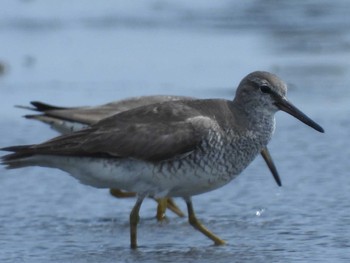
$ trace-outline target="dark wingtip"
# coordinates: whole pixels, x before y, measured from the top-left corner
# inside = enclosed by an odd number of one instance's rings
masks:
[[[0,151],[5,151],[12,152],[16,151],[14,149],[15,146],[9,146],[11,147],[6,147],[0,148]]]
[[[32,156],[32,154],[29,150],[31,146],[32,145],[23,145],[19,146],[13,146],[1,148],[0,151],[4,151],[13,152],[11,153],[0,157],[0,164],[5,166],[6,169],[14,169],[26,166],[20,161],[24,158]]]
[[[37,111],[41,111],[42,112],[50,110],[66,109],[64,107],[60,107],[52,105],[37,101],[31,101],[30,104],[34,106]]]
[[[0,151],[17,152],[25,149],[31,148],[30,147],[33,145],[22,145],[18,146],[12,146],[0,148]]]
[[[31,114],[33,115],[24,115],[23,117],[27,119],[37,119],[39,115],[40,116],[44,116],[40,114],[34,115],[36,114]]]
[[[15,105],[16,108],[24,109],[29,110],[43,112],[53,110],[57,110],[66,109],[65,107],[61,107],[52,105],[37,101],[31,101],[30,104],[35,107],[19,105]]]

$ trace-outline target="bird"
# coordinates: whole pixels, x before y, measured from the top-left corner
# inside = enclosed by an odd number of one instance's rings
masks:
[[[323,133],[324,129],[290,102],[286,97],[287,85],[275,74],[264,71],[255,71],[244,77],[239,84],[233,100],[215,99],[203,99],[170,101],[138,107],[106,118],[83,130],[60,136],[39,144],[12,146],[1,149],[12,153],[1,157],[1,162],[8,169],[13,169],[31,166],[57,168],[66,172],[84,184],[99,188],[116,188],[137,193],[136,202],[130,213],[130,247],[135,250],[138,246],[137,239],[137,228],[140,208],[145,197],[149,196],[162,197],[182,197],[186,202],[189,223],[197,230],[213,241],[215,245],[224,245],[225,241],[205,227],[198,219],[195,213],[191,196],[202,194],[219,188],[229,183],[243,171],[268,144],[275,130],[275,113],[279,110],[286,112],[317,131]]]
[[[167,101],[186,100],[194,100],[195,97],[167,95],[151,95],[147,96],[143,96],[133,97],[115,101],[102,105],[97,106],[69,107],[54,106],[49,104],[37,101],[30,102],[32,106],[15,106],[24,109],[28,109],[33,111],[40,112],[40,114],[30,114],[23,116],[26,118],[40,121],[49,125],[54,130],[62,134],[66,134],[84,129],[97,122],[103,119],[116,114],[120,112],[129,110],[138,107]],[[156,218],[159,222],[165,220],[165,210],[167,208],[176,214],[180,217],[184,217],[184,214],[171,197],[163,199],[155,199],[158,204]],[[279,174],[267,147],[266,147],[260,152],[270,170],[278,186],[282,186],[281,180]],[[129,192],[125,192],[119,189],[110,189],[110,194],[117,198],[135,197],[137,193]]]

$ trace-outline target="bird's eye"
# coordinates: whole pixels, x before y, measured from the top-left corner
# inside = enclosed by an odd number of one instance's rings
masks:
[[[270,93],[271,91],[270,87],[267,85],[261,85],[260,88],[261,92],[266,93]]]

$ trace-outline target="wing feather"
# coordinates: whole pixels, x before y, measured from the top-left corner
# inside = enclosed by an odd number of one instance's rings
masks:
[[[160,104],[146,106],[123,112],[103,120],[97,123],[88,129],[55,138],[42,144],[31,146],[31,150],[33,154],[48,154],[82,156],[108,156],[122,158],[132,158],[155,162],[177,158],[192,151],[198,147],[207,134],[208,130],[206,127],[210,126],[213,120],[202,116],[195,110],[184,103],[173,103],[169,102]]]

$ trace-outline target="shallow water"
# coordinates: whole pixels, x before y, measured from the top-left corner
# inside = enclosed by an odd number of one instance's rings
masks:
[[[154,220],[155,202],[147,200],[141,210],[141,221],[139,229],[139,250],[129,250],[128,215],[135,200],[116,200],[109,196],[106,190],[97,190],[80,184],[66,174],[57,170],[34,168],[10,171],[0,168],[0,262],[250,262],[350,262],[350,176],[349,110],[350,88],[350,26],[348,1],[305,1],[299,4],[271,0],[242,2],[238,5],[235,1],[151,1],[138,4],[107,1],[87,4],[80,1],[57,1],[54,5],[36,1],[3,1],[0,19],[0,61],[4,69],[0,77],[0,136],[0,146],[37,143],[57,135],[45,125],[20,118],[28,112],[12,107],[18,104],[27,105],[29,101],[38,100],[59,105],[94,105],[131,96],[149,94],[177,94],[201,97],[233,98],[234,88],[242,77],[253,70],[260,69],[276,72],[289,84],[288,96],[292,102],[325,128],[326,134],[320,134],[284,113],[277,113],[277,129],[269,147],[282,178],[283,187],[278,189],[262,160],[258,158],[235,180],[223,188],[193,198],[198,217],[214,232],[228,242],[227,246],[217,247],[187,224],[186,219],[178,218],[169,212],[167,223],[159,224]],[[182,200],[178,200],[179,205],[186,210]]]

